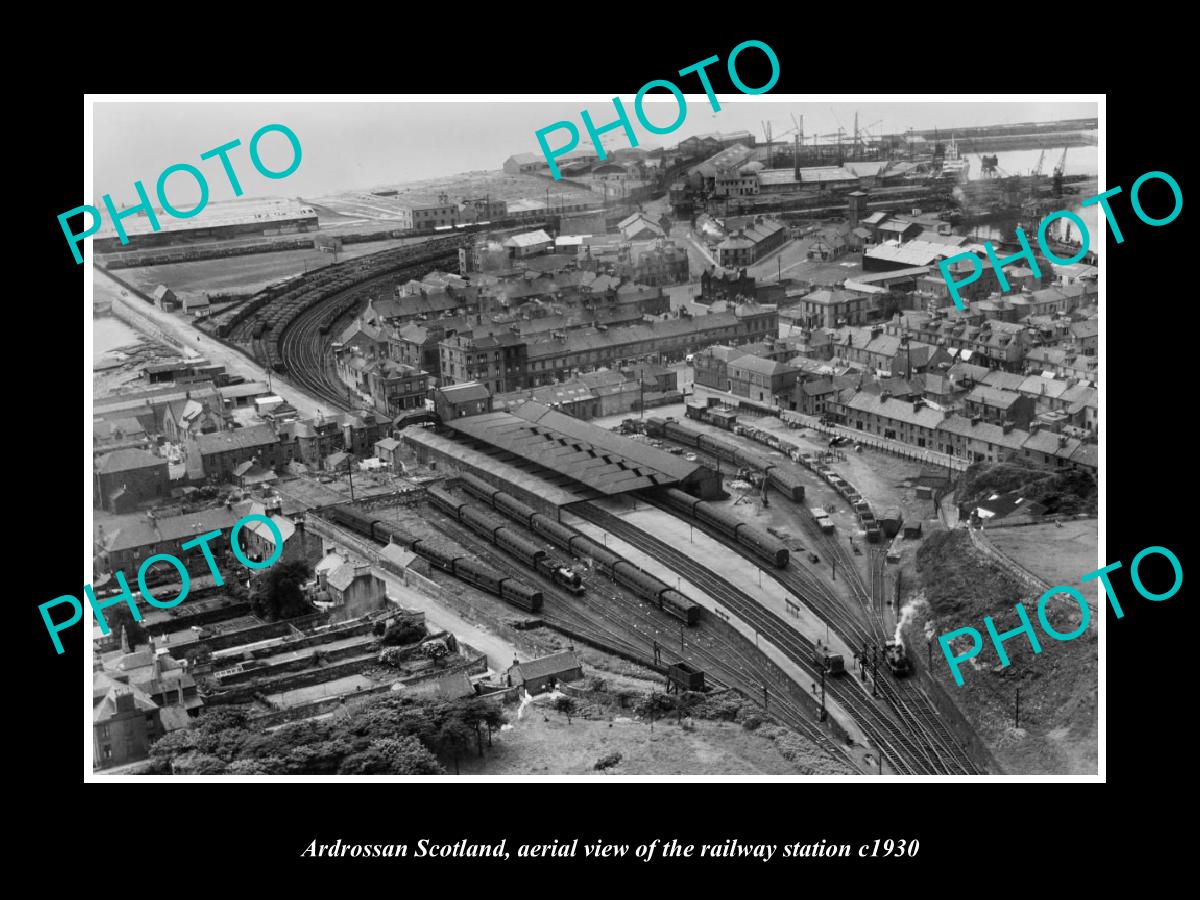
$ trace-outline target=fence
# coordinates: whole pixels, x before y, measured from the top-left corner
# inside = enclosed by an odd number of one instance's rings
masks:
[[[1020,583],[1024,584],[1030,588],[1039,595],[1050,588],[1049,584],[1010,558],[992,545],[984,533],[983,528],[974,528],[968,527],[968,533],[974,546],[992,560]]]

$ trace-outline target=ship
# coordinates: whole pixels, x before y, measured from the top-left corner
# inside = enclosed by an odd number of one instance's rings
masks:
[[[952,139],[946,147],[942,163],[942,175],[951,176],[960,181],[968,181],[970,164],[967,157],[960,155],[955,139]]]

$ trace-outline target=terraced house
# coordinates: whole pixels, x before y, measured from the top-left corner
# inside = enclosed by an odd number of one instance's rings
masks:
[[[730,389],[733,393],[757,402],[794,409],[794,389],[800,370],[788,364],[751,355],[744,355],[728,363]]]

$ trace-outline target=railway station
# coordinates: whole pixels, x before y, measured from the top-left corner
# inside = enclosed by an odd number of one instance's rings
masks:
[[[495,478],[500,466],[502,482],[515,485],[534,497],[557,507],[657,487],[676,487],[703,499],[722,496],[721,477],[712,469],[531,401],[511,412],[493,412],[446,421],[447,436],[431,435],[427,429],[405,428],[402,439],[432,455],[442,454],[456,466],[467,466],[478,476]],[[473,453],[471,458],[464,457],[463,450]]]

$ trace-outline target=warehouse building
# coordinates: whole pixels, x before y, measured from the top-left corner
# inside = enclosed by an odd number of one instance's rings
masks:
[[[557,484],[576,501],[672,485],[707,499],[721,494],[721,477],[711,469],[531,401],[510,412],[494,412],[445,422],[455,438],[475,449],[508,461],[517,458],[516,465]]]
[[[155,214],[159,227],[156,231],[143,211],[121,221],[129,243],[122,244],[111,222],[106,221],[94,239],[95,250],[100,253],[162,246],[200,240],[218,240],[251,235],[269,236],[314,231],[319,227],[318,215],[312,207],[291,199],[266,199],[211,202],[204,207],[202,213],[192,218],[178,219],[157,208]]]

